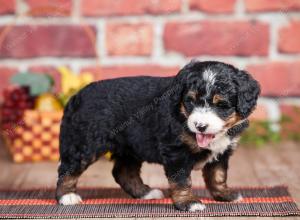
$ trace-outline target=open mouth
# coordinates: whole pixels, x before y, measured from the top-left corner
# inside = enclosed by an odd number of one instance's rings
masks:
[[[209,145],[214,138],[215,136],[214,134],[210,134],[196,133],[196,135],[197,145],[201,148],[208,148]]]

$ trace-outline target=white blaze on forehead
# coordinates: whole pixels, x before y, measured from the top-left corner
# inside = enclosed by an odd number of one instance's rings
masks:
[[[216,73],[209,69],[205,70],[203,73],[203,78],[205,82],[206,80],[207,86],[208,87],[209,87],[213,85],[214,85],[216,77]]]
[[[223,128],[226,122],[219,117],[218,117],[215,112],[214,112],[209,108],[195,108],[188,118],[187,123],[189,128],[192,132],[197,133],[198,131],[196,127],[196,123],[197,124],[207,125],[208,126],[205,132],[209,134],[215,134],[221,131]]]

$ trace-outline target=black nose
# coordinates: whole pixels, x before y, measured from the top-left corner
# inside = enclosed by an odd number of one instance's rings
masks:
[[[198,131],[203,132],[207,129],[208,125],[206,124],[197,124],[196,127]]]

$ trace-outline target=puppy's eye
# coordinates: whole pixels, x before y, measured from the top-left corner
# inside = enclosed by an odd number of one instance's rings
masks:
[[[222,108],[229,108],[231,107],[229,102],[222,96],[218,94],[216,94],[215,96],[214,94],[213,100],[213,104],[215,104],[215,106]]]
[[[194,100],[195,101],[193,97],[186,97],[186,98],[185,102],[189,104],[194,104]]]

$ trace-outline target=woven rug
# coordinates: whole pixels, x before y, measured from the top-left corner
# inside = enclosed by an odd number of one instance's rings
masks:
[[[102,217],[175,217],[225,216],[293,216],[300,214],[296,204],[291,197],[285,186],[275,186],[277,187],[241,188],[235,188],[241,192],[244,199],[240,202],[227,203],[214,201],[206,190],[202,188],[195,189],[194,192],[207,207],[204,211],[198,212],[184,212],[175,210],[170,199],[168,198],[156,200],[152,200],[132,199],[119,189],[105,188],[91,188],[79,189],[78,192],[83,198],[83,204],[72,206],[63,206],[57,205],[54,199],[54,189],[38,190],[0,190],[0,218],[72,218],[87,217],[91,218]],[[164,194],[168,194],[167,190],[164,190]]]

